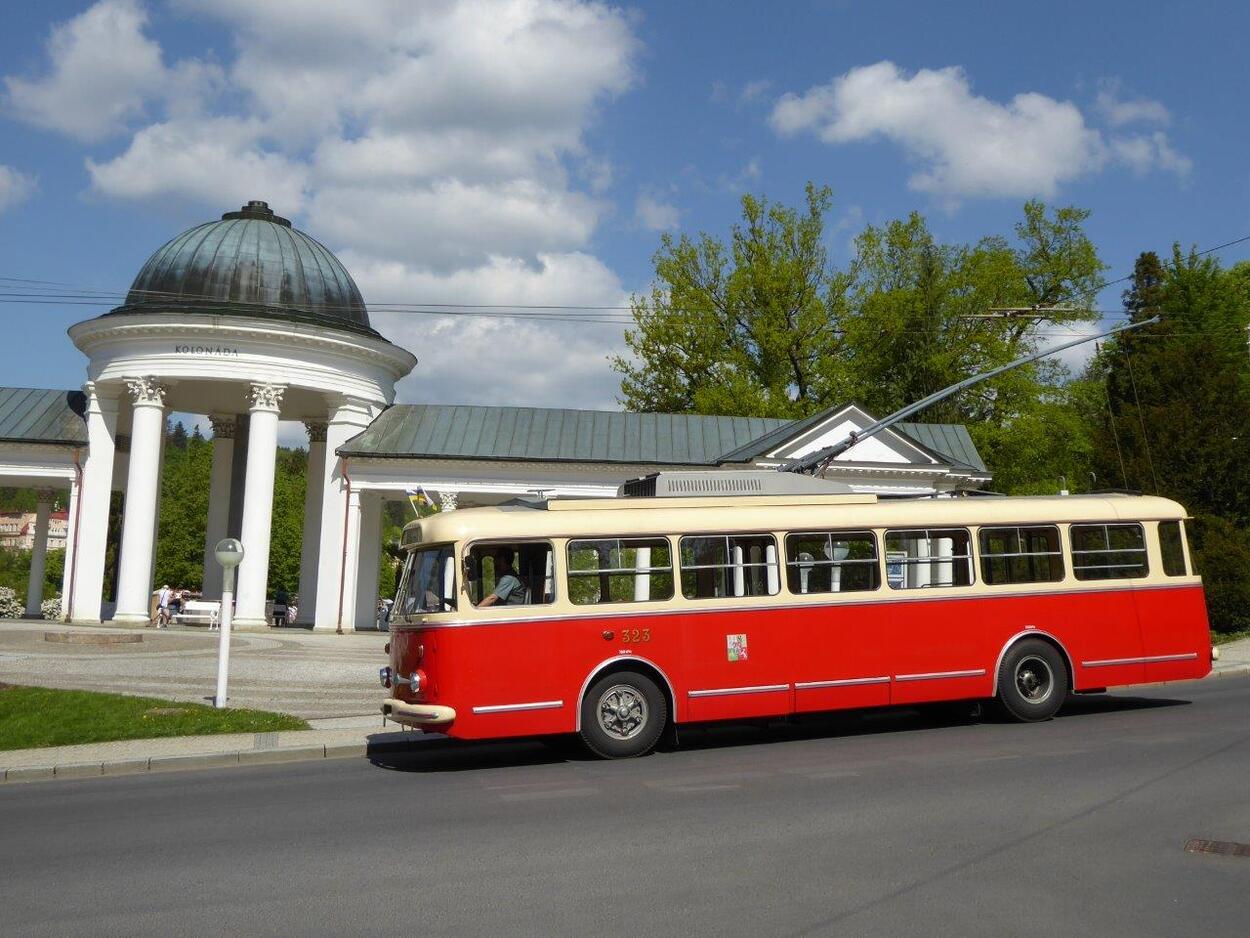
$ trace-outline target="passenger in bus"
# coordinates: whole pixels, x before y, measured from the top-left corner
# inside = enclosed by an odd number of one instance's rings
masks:
[[[513,569],[514,551],[510,548],[503,548],[495,556],[496,583],[494,591],[482,599],[478,606],[485,607],[499,604],[512,605],[522,605],[528,602],[527,591]]]

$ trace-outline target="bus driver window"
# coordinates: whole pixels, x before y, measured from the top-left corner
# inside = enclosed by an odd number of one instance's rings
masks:
[[[554,597],[552,569],[553,559],[551,545],[543,543],[510,543],[476,544],[469,550],[466,560],[470,596],[475,606],[482,608],[493,606],[513,606],[551,603]]]

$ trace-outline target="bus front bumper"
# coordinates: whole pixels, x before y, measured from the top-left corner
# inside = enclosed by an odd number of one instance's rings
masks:
[[[425,704],[412,704],[392,699],[384,702],[381,709],[384,718],[405,725],[417,727],[438,726],[449,724],[455,720],[456,714],[453,707]]]

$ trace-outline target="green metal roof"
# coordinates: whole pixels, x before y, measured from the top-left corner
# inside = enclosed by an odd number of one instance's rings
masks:
[[[337,450],[341,455],[400,458],[489,459],[676,465],[716,465],[723,454],[790,422],[771,418],[659,414],[561,409],[454,405],[395,405],[385,411],[366,429]]]
[[[797,421],[768,418],[638,413],[561,409],[428,404],[424,405],[395,405],[383,412],[367,429],[339,448],[340,455],[372,457],[555,461],[674,465],[713,465],[737,461],[747,462],[797,436],[828,415],[828,411]],[[899,424],[893,429],[952,465],[984,472],[986,468],[964,426],[944,424]]]
[[[938,455],[980,472],[988,471],[965,426],[961,424],[900,423],[895,427],[912,440],[933,451]]]
[[[81,391],[0,387],[0,441],[32,443],[86,445],[88,438],[83,413],[85,409],[85,397]]]

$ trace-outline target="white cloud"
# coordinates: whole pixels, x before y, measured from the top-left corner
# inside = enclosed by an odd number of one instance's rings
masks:
[[[1110,139],[1110,147],[1116,159],[1140,175],[1156,169],[1172,172],[1181,177],[1187,177],[1192,168],[1192,161],[1172,147],[1166,134],[1160,130],[1147,135],[1117,136]]]
[[[480,308],[487,316],[464,313],[433,315],[404,312],[376,312],[370,315],[375,327],[419,357],[419,367],[398,386],[399,401],[614,408],[620,380],[606,363],[608,354],[624,352],[621,325],[565,321],[572,319],[620,319],[625,313],[612,310],[513,310],[531,318],[504,318],[508,310]],[[379,306],[389,301],[466,304],[625,307],[629,298],[616,275],[599,260],[584,253],[542,254],[534,267],[507,257],[492,257],[483,265],[442,275],[416,271],[403,263],[375,261],[344,251],[343,258],[364,291]]]
[[[752,104],[762,100],[772,91],[773,81],[765,79],[746,82],[739,95],[739,101],[743,104]]]
[[[112,10],[125,12],[127,44],[143,52],[145,68],[134,71],[128,93],[113,92],[109,129],[143,116],[123,147],[93,153],[86,163],[93,191],[112,198],[149,201],[172,199],[201,203],[211,216],[251,198],[263,199],[340,253],[370,302],[385,300],[389,289],[437,293],[451,303],[491,294],[501,302],[549,303],[554,295],[593,305],[603,295],[624,303],[616,276],[586,250],[609,206],[612,164],[585,144],[600,105],[634,86],[639,45],[630,15],[603,3],[578,0],[449,0],[437,3],[384,0],[324,3],[290,0],[174,0],[171,13],[220,23],[230,35],[231,50],[220,66],[191,58],[163,63],[161,47],[145,31],[146,18],[135,0],[103,0],[59,31]],[[428,399],[452,400],[472,395],[558,403],[558,397],[609,404],[617,386],[604,357],[621,344],[622,326],[486,320],[415,321],[379,314],[378,325],[402,344],[422,343],[435,331],[447,354],[427,358],[407,385]],[[529,370],[511,367],[510,345],[536,364]],[[63,55],[53,57],[52,77],[64,72]],[[481,375],[491,374],[491,390],[481,385]],[[22,89],[35,83],[11,78]]]
[[[822,141],[834,144],[885,138],[898,144],[924,167],[908,180],[912,188],[946,197],[1053,195],[1061,183],[1100,169],[1106,158],[1100,132],[1087,126],[1077,106],[1036,93],[1020,93],[1004,104],[974,94],[962,68],[922,69],[909,76],[889,61],[857,68],[802,95],[785,94],[772,111],[771,124],[782,135],[814,130]]]
[[[35,79],[6,77],[7,105],[16,115],[27,122],[85,140],[98,140],[123,128],[127,120],[143,113],[145,98],[159,92],[164,74],[160,46],[142,33],[148,16],[136,0],[101,0],[85,12],[54,27],[47,45],[50,69],[46,76]]]
[[[655,231],[677,228],[680,223],[680,210],[670,203],[663,201],[650,192],[640,192],[637,197],[635,205],[635,222],[641,227],[648,230]]]
[[[100,163],[87,159],[87,167],[96,190],[111,197],[148,200],[163,197],[194,200],[213,206],[230,208],[255,197],[272,202],[281,212],[294,213],[302,208],[307,174],[305,168],[278,153],[263,151],[258,142],[262,130],[254,121],[225,117],[211,119],[203,118],[154,124],[136,133],[126,151],[111,160]]]
[[[1170,122],[1171,116],[1168,110],[1162,103],[1152,99],[1140,98],[1125,100],[1120,96],[1121,88],[1120,81],[1109,80],[1102,82],[1095,101],[1095,107],[1109,125],[1117,128],[1133,123],[1147,123],[1165,126]]]
[[[36,181],[33,177],[8,166],[0,164],[0,213],[20,203],[33,194],[37,187]]]

